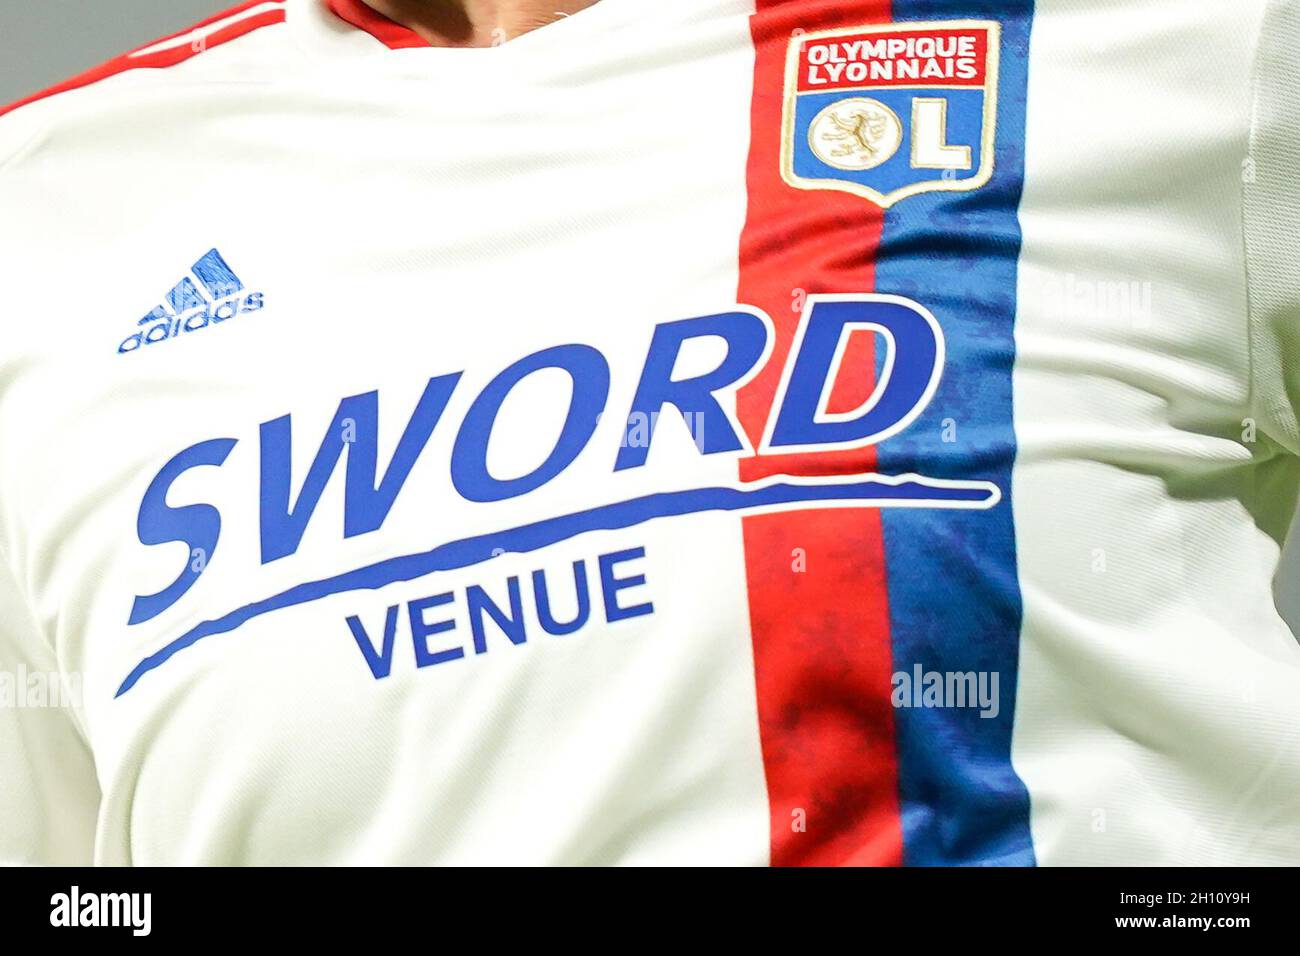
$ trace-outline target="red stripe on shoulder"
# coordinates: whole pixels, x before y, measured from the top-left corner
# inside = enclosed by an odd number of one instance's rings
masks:
[[[243,36],[265,26],[285,22],[284,0],[248,0],[242,4],[209,17],[190,27],[144,45],[46,89],[0,107],[0,116],[37,101],[62,93],[82,88],[115,75],[134,69],[166,68],[183,62],[207,50]],[[186,44],[141,55],[136,52],[183,37],[195,31],[269,3],[281,4],[281,9],[269,9],[240,19],[205,36],[200,44]]]
[[[378,39],[391,49],[427,47],[431,45],[413,31],[377,12],[360,0],[328,0],[329,9],[339,18]]]

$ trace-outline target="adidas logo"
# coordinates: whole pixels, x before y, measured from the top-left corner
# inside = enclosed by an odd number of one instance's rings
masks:
[[[129,335],[118,347],[118,354],[124,354],[223,322],[239,314],[258,311],[264,306],[263,292],[246,292],[243,282],[231,269],[217,249],[213,248],[193,264],[189,275],[184,276],[164,297],[164,301],[139,320],[139,325],[148,327]]]

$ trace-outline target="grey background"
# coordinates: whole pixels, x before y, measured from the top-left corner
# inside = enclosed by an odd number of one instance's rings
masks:
[[[150,41],[185,28],[218,11],[235,6],[240,0],[0,0],[0,104],[7,103],[42,89]]]
[[[83,70],[164,35],[183,29],[219,10],[233,6],[238,0],[0,0],[0,105],[56,83]],[[1300,632],[1300,546],[1300,522],[1290,539],[1292,546],[1276,587],[1278,602],[1294,629]]]

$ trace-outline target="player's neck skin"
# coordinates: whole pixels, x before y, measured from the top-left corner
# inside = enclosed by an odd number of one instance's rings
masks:
[[[598,0],[363,0],[371,8],[410,29],[431,45],[439,47],[484,47],[495,46],[595,4]]]

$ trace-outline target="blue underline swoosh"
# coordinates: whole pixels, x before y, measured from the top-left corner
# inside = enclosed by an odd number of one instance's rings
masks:
[[[420,578],[436,572],[464,569],[505,553],[529,553],[591,531],[625,529],[656,519],[714,511],[757,512],[802,505],[885,507],[991,508],[1002,498],[998,487],[988,482],[947,481],[912,475],[894,477],[871,475],[849,481],[841,479],[808,479],[757,483],[750,488],[709,487],[658,493],[575,512],[502,531],[447,542],[426,551],[388,559],[327,578],[307,582],[199,624],[142,661],[129,673],[114,697],[122,697],[145,674],[167,662],[173,655],[209,636],[230,632],[257,616],[345,592],[378,589],[391,584]]]

